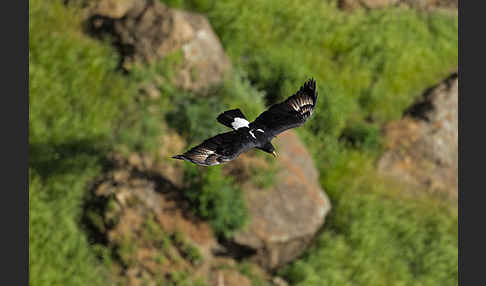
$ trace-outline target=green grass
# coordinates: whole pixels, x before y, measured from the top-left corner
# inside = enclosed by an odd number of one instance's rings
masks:
[[[324,1],[256,1],[216,1],[213,9],[208,14],[227,51],[236,65],[245,67],[252,81],[276,98],[282,99],[292,94],[307,76],[317,77],[323,96],[334,98],[341,106],[346,121],[368,117],[381,122],[399,117],[401,113],[424,88],[445,76],[448,68],[457,67],[457,19],[437,14],[425,14],[411,10],[396,9],[374,10],[367,13],[361,11],[353,14],[342,12]]]
[[[336,138],[345,128],[365,122],[380,124],[400,117],[403,110],[407,107],[428,87],[446,76],[449,70],[457,66],[458,25],[457,18],[437,13],[428,14],[408,9],[392,8],[351,13],[343,12],[336,8],[334,1],[268,1],[260,0],[250,1],[237,0],[233,1],[167,1],[178,6],[206,12],[234,65],[246,72],[253,85],[267,92],[267,102],[274,102],[290,95],[310,76],[317,78],[321,98],[315,118],[305,127],[315,133],[321,132]]]
[[[117,150],[157,153],[157,136],[161,135],[160,123],[166,120],[170,128],[194,131],[184,134],[188,142],[195,143],[226,128],[215,124],[215,119],[205,115],[230,108],[231,97],[236,93],[240,103],[250,99],[254,107],[248,108],[248,114],[254,116],[263,108],[263,95],[251,88],[244,75],[234,74],[235,81],[226,83],[207,97],[193,103],[198,97],[194,94],[182,92],[165,83],[157,86],[163,96],[157,99],[152,99],[138,95],[136,87],[161,76],[169,77],[180,61],[178,53],[148,67],[138,67],[127,77],[117,72],[118,56],[108,43],[99,42],[83,34],[81,17],[77,11],[56,1],[47,2],[30,0],[29,52],[30,108],[29,112],[30,176],[29,181],[30,217],[29,221],[30,233],[30,278],[32,285],[77,285],[82,284],[105,285],[107,281],[107,264],[110,260],[109,251],[102,246],[90,244],[81,223],[84,202],[91,182],[101,173],[108,153]],[[203,176],[204,184],[199,209],[202,216],[209,219],[217,232],[227,234],[244,224],[246,213],[241,195],[221,173],[211,173]],[[171,120],[172,112],[182,112],[182,123]],[[192,249],[187,249],[188,254],[196,263],[199,259]],[[209,129],[203,131],[199,125],[205,122]],[[219,187],[229,189],[218,196]],[[237,212],[228,212],[234,206]],[[200,117],[188,116],[192,112]],[[105,256],[101,261],[96,256]]]
[[[426,196],[413,197],[404,195],[399,186],[386,181],[377,175],[370,159],[356,152],[350,152],[335,168],[333,172],[322,182],[333,203],[333,210],[327,218],[324,230],[312,247],[303,257],[281,271],[282,275],[295,285],[458,285],[458,250],[457,211],[437,200]]]
[[[246,72],[252,85],[266,92],[266,102],[272,103],[291,95],[308,76],[317,78],[320,97],[317,111],[311,119],[299,132],[311,150],[320,171],[322,185],[331,198],[333,208],[323,232],[318,238],[315,246],[301,259],[282,272],[294,285],[457,285],[457,214],[446,207],[438,207],[432,198],[402,198],[399,185],[386,183],[376,175],[374,163],[382,151],[381,126],[388,121],[400,118],[403,112],[425,89],[441,80],[457,65],[458,24],[457,18],[437,13],[424,13],[413,10],[392,8],[351,13],[339,11],[335,6],[335,1],[237,1],[215,1],[211,9],[206,9],[207,1],[177,1],[176,5],[205,12],[236,67]]]
[[[234,71],[230,79],[204,96],[180,91],[162,82],[156,84],[162,95],[157,100],[138,97],[136,87],[162,75],[169,76],[180,60],[178,52],[160,63],[134,69],[130,75],[123,76],[116,71],[118,56],[108,43],[97,42],[82,33],[80,14],[56,1],[29,0],[29,113],[30,175],[29,179],[30,279],[32,285],[107,285],[107,261],[95,258],[108,250],[90,244],[80,222],[82,206],[91,182],[102,170],[107,153],[124,145],[128,151],[151,152],[159,147],[155,138],[161,134],[160,123],[165,121],[169,128],[177,130],[191,146],[227,128],[214,122],[218,112],[239,107],[250,120],[263,110],[264,103],[273,103],[290,95],[310,76],[317,78],[320,97],[317,112],[299,132],[311,151],[320,173],[321,184],[331,198],[333,209],[322,232],[310,252],[280,272],[295,285],[457,285],[457,213],[427,197],[410,198],[402,195],[399,186],[386,182],[376,175],[374,163],[382,151],[381,125],[398,117],[429,86],[436,83],[457,65],[458,24],[457,17],[394,8],[348,13],[337,10],[334,1],[255,0],[251,1],[171,0],[169,4],[206,13],[233,63]],[[219,167],[200,172],[197,167],[189,166],[186,175],[191,187],[185,190],[197,213],[209,221],[217,233],[227,236],[244,225],[247,215],[240,191],[231,178],[224,177]],[[174,273],[175,280],[188,281],[188,273]],[[197,260],[197,253],[188,248],[188,255]]]
[[[245,73],[236,68],[230,75],[221,85],[212,89],[203,95],[169,89],[165,92],[170,100],[171,104],[165,116],[165,118],[169,126],[180,133],[187,140],[189,145],[193,145],[198,144],[209,137],[224,132],[231,130],[215,120],[219,114],[227,110],[235,108],[240,108],[246,117],[252,120],[256,118],[265,108],[264,102],[265,94],[257,90],[251,86]]]
[[[183,194],[191,201],[195,208],[195,212],[200,216],[209,222],[216,234],[229,238],[235,230],[242,228],[246,223],[248,219],[248,212],[242,194],[242,190],[234,184],[231,177],[225,177],[222,172],[221,166],[217,166],[203,170],[199,166],[185,165],[185,177],[186,187]]]
[[[118,60],[116,53],[108,46],[91,39],[81,33],[80,16],[57,1],[46,1],[30,0],[29,5],[29,81],[30,85],[29,104],[29,141],[30,147],[29,208],[30,212],[29,223],[29,251],[30,285],[106,285],[106,274],[95,257],[84,231],[80,226],[83,199],[90,183],[101,171],[105,153],[113,142],[117,127],[115,123],[119,120],[133,90],[125,79],[114,71]]]
[[[98,263],[90,248],[84,232],[79,228],[78,219],[81,214],[81,208],[79,204],[82,198],[82,193],[87,182],[92,177],[87,174],[80,176],[72,175],[52,178],[46,182],[42,182],[40,178],[31,169],[31,174],[29,194],[29,272],[31,285],[84,285],[88,283],[95,285],[104,285],[105,272],[98,268]],[[92,170],[88,173],[94,173],[92,166],[87,166]],[[53,192],[58,194],[55,198]]]
[[[330,169],[335,160],[340,157],[341,143],[357,148],[379,154],[381,136],[379,129],[384,123],[401,117],[402,113],[423,91],[443,78],[458,65],[458,18],[437,12],[427,13],[409,9],[390,8],[366,11],[361,9],[353,13],[340,11],[336,6],[336,1],[313,0],[304,2],[291,0],[277,1],[254,0],[216,1],[181,0],[177,1],[163,1],[176,6],[203,12],[207,15],[213,27],[220,38],[235,67],[245,73],[253,86],[265,92],[266,102],[272,103],[287,97],[296,91],[308,77],[316,77],[320,96],[317,111],[305,126],[299,130],[309,145],[326,152],[319,151],[320,170]]]

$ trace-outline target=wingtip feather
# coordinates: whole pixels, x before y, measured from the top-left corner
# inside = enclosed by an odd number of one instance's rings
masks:
[[[307,88],[311,90],[313,97],[314,101],[314,105],[318,104],[317,103],[318,93],[316,87],[316,81],[313,76],[304,83],[304,88]]]

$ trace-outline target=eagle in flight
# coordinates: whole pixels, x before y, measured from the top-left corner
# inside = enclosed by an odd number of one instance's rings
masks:
[[[271,142],[271,140],[283,131],[300,126],[312,115],[317,103],[318,93],[316,89],[316,83],[314,79],[309,79],[296,93],[280,103],[272,105],[269,109],[259,115],[251,124],[245,117],[239,109],[233,109],[224,112],[217,117],[218,122],[233,129],[233,131],[219,134],[206,140],[183,154],[174,156],[172,158],[188,161],[203,166],[210,166],[228,162],[236,158],[241,154],[253,148],[257,148],[268,153],[272,154],[276,157],[275,149]]]

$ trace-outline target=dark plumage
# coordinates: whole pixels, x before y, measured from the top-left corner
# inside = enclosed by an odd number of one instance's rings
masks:
[[[316,89],[316,83],[314,79],[310,79],[293,95],[288,98],[283,102],[273,105],[267,110],[259,115],[253,122],[249,123],[241,111],[238,109],[229,110],[224,112],[217,117],[218,122],[233,129],[233,131],[219,134],[206,140],[199,145],[180,155],[173,156],[173,158],[189,161],[196,164],[206,166],[216,165],[230,161],[252,148],[256,148],[272,154],[276,156],[275,149],[271,142],[273,138],[283,131],[300,126],[311,116],[317,103],[318,93]]]

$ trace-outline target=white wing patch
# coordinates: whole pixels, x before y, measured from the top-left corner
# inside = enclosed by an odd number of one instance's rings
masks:
[[[257,130],[251,129],[253,130],[249,130],[250,135],[254,138],[256,139],[255,135],[254,135],[253,131],[256,131],[264,133],[265,132],[261,129],[255,129]]]
[[[242,127],[249,127],[249,123],[246,119],[237,117],[235,117],[233,122],[231,124],[233,128],[234,129],[236,130]]]

